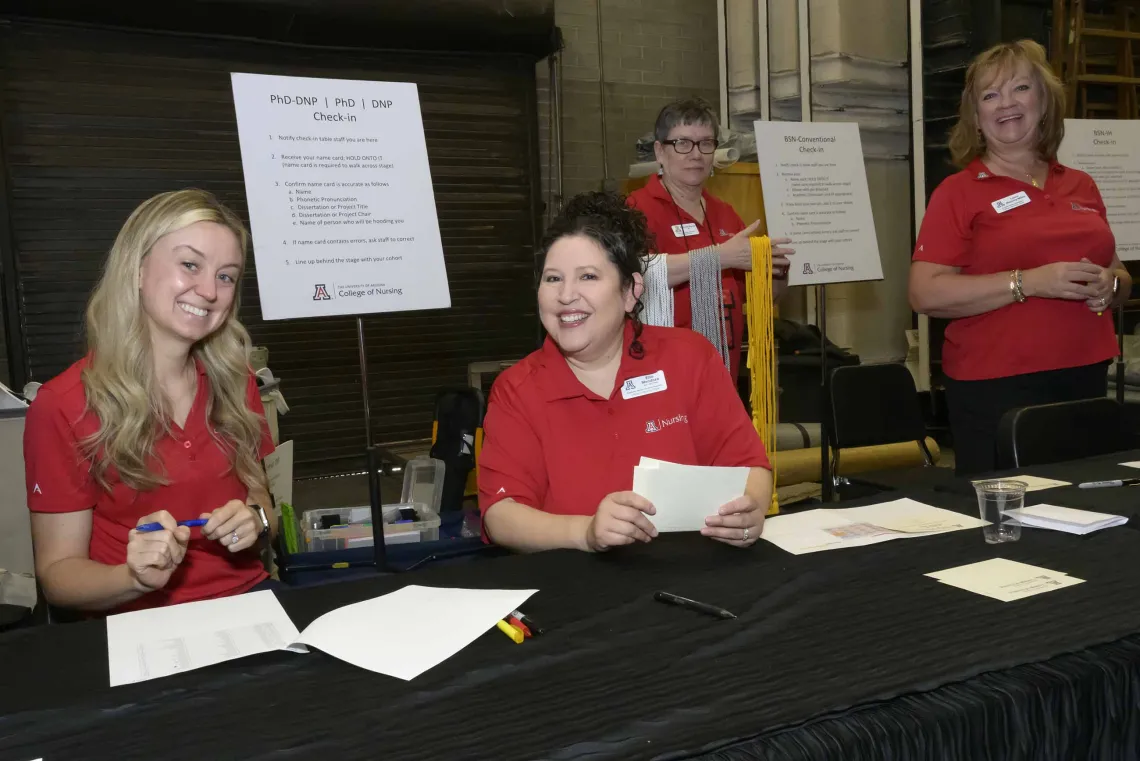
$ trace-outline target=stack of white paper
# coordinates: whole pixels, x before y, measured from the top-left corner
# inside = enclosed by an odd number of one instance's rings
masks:
[[[283,649],[304,653],[308,644],[358,667],[408,680],[452,656],[513,611],[538,590],[489,590],[434,588],[411,585],[389,594],[334,610],[313,621],[300,635],[272,591],[267,591],[114,615],[107,618],[108,655],[111,687],[175,674],[254,654]],[[414,626],[415,636],[409,636],[409,626]]]
[[[639,465],[634,467],[633,491],[653,503],[656,513],[649,518],[659,532],[698,531],[705,526],[705,518],[716,514],[721,506],[743,495],[750,468],[744,467],[688,466],[642,457]]]
[[[1128,522],[1128,517],[1043,504],[1006,511],[1006,516],[1011,516],[1020,524],[1032,527],[1056,530],[1074,534],[1083,535],[1106,528],[1122,525]]]
[[[1066,574],[1002,558],[994,558],[989,560],[924,575],[937,579],[942,583],[996,599],[1004,602],[1008,602],[1078,584],[1084,581]]]
[[[902,538],[911,538],[986,526],[985,521],[904,498],[889,502],[848,509],[819,509],[772,517],[766,520],[761,538],[793,554],[803,554],[825,550],[861,546]]]

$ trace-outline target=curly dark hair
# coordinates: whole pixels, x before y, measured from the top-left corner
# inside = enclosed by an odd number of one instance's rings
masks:
[[[564,237],[578,235],[589,237],[602,248],[619,271],[621,286],[625,288],[633,286],[635,274],[644,274],[644,258],[649,253],[650,239],[646,218],[642,212],[627,205],[623,197],[615,192],[595,191],[578,194],[568,201],[546,230],[540,245],[540,256],[543,261],[555,242]],[[640,341],[643,325],[640,318],[644,306],[638,297],[633,308],[627,315],[633,325],[633,340],[628,351],[632,358],[641,359],[644,355],[644,349]]]

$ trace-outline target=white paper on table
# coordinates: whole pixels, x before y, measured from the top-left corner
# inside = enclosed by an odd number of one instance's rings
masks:
[[[805,554],[819,551],[864,546],[894,539],[914,538],[984,526],[985,521],[927,505],[907,498],[890,502],[856,508],[838,509],[818,509],[771,517],[766,520],[761,538],[792,554]],[[890,526],[879,525],[875,522],[886,523]]]
[[[107,625],[111,686],[167,676],[253,654],[283,649],[304,653],[309,645],[358,667],[408,680],[449,658],[513,611],[538,590],[492,590],[437,588],[410,585],[395,592],[334,610],[314,620],[300,635],[271,590],[110,616]],[[410,622],[415,624],[415,636],[408,636]]]
[[[1018,481],[1026,484],[1026,492],[1032,492],[1072,485],[1072,483],[1058,480],[1026,475],[1013,476],[1003,477],[999,479],[986,479],[976,480],[972,482],[975,485],[986,482],[998,480],[1003,481]]]
[[[453,655],[519,607],[538,590],[493,590],[438,588],[410,585],[395,592],[334,610],[318,618],[303,631],[297,642],[315,647],[339,659],[361,668],[406,680],[410,680]],[[409,626],[414,626],[415,636],[409,636]]]
[[[908,498],[869,505],[843,510],[844,516],[850,520],[867,523],[896,532],[927,534],[975,528],[987,525],[986,521],[959,513],[927,505]]]
[[[1017,523],[1030,527],[1056,530],[1073,534],[1083,535],[1106,528],[1122,525],[1128,522],[1128,517],[1044,504],[1006,511],[1006,515],[1014,518]]]
[[[242,595],[111,615],[106,619],[110,681],[112,687],[176,674],[246,656],[285,648],[297,637],[298,631],[271,590]]]
[[[648,518],[659,532],[698,531],[705,526],[705,518],[715,514],[721,506],[743,495],[750,467],[689,466],[643,457],[634,470],[633,491],[654,504],[656,513]]]
[[[1133,462],[1120,463],[1120,466],[1140,469],[1140,461],[1131,461]]]
[[[289,440],[277,446],[274,451],[263,460],[269,483],[270,491],[277,505],[285,503],[293,506],[293,441]]]
[[[1078,584],[1085,581],[1063,573],[1002,558],[993,558],[988,560],[931,573],[924,575],[937,579],[942,583],[996,599],[1007,602]]]

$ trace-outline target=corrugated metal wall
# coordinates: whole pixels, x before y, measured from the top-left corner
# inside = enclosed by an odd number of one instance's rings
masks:
[[[385,442],[428,437],[435,392],[441,387],[463,385],[468,361],[518,358],[536,346],[532,257],[539,209],[533,57],[331,51],[275,44],[15,22],[0,26],[0,133],[7,184],[6,209],[11,241],[2,240],[6,277],[16,277],[19,325],[13,330],[30,379],[46,381],[82,355],[81,314],[105,253],[124,219],[139,202],[157,192],[191,186],[209,189],[245,217],[246,207],[229,72],[245,71],[306,76],[414,82],[418,83],[453,304],[450,310],[372,316],[365,318],[374,437]],[[268,323],[261,321],[254,271],[244,284],[242,317],[258,345],[265,345],[292,410],[281,421],[282,438],[295,439],[298,475],[338,472],[356,466],[363,449],[363,417],[354,318],[333,318]]]

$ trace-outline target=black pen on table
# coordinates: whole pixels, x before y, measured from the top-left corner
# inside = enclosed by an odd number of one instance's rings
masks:
[[[735,619],[737,616],[723,608],[682,597],[662,591],[658,591],[653,595],[656,601],[689,609],[721,619]]]
[[[1085,489],[1089,489],[1115,487],[1130,486],[1140,485],[1140,478],[1130,478],[1126,479],[1121,479],[1101,481],[1085,482],[1078,484],[1078,488]]]

